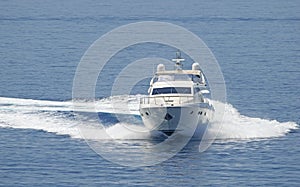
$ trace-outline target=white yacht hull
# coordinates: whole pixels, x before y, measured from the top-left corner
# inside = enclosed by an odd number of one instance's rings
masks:
[[[146,105],[140,107],[140,113],[143,121],[145,125],[149,130],[154,131],[160,131],[164,133],[169,136],[175,132],[181,135],[186,136],[191,136],[189,137],[195,136],[199,137],[203,134],[207,127],[208,123],[212,116],[212,109],[204,107],[202,107],[198,104],[188,104],[190,105],[178,106],[170,106],[162,107]]]

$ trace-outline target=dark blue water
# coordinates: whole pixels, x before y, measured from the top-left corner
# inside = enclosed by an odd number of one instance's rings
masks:
[[[272,186],[294,186],[299,184],[300,165],[299,130],[295,128],[295,123],[300,124],[300,98],[299,94],[300,86],[300,19],[299,2],[295,0],[286,2],[264,1],[237,2],[232,0],[212,2],[190,1],[122,1],[103,2],[91,1],[0,1],[0,58],[0,102],[0,186],[130,186],[248,186],[261,185]],[[231,118],[226,118],[226,126],[220,137],[208,150],[202,153],[198,152],[199,142],[193,141],[174,157],[160,164],[153,166],[135,168],[122,166],[108,161],[97,154],[77,134],[72,113],[68,112],[68,102],[72,97],[72,86],[76,68],[85,52],[94,41],[107,32],[119,26],[140,21],[159,21],[168,22],[182,26],[202,38],[215,55],[222,70],[226,84],[228,106],[231,110]],[[111,71],[98,79],[96,93],[97,98],[107,98],[113,82],[109,77],[125,64],[144,57],[155,57],[172,58],[174,51],[168,47],[149,44],[141,46],[134,46],[121,52],[111,59],[112,66],[105,67]],[[138,84],[134,93],[146,94],[147,81]],[[129,144],[143,145],[145,140],[124,141]],[[108,123],[117,123],[105,115],[102,119]],[[119,158],[126,160],[126,152]],[[99,105],[104,106],[105,101],[101,101]]]

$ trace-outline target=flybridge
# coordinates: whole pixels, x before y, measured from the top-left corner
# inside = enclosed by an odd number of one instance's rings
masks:
[[[206,85],[206,82],[203,74],[200,69],[200,67],[198,63],[193,63],[192,68],[192,70],[184,70],[180,69],[172,70],[165,70],[165,66],[163,64],[159,64],[157,67],[157,72],[156,72],[154,77],[151,82],[151,84],[157,81],[155,80],[158,79],[158,81],[162,80],[167,81],[184,80],[188,81],[192,81],[195,83],[201,84],[202,85]]]
[[[173,62],[175,62],[175,70],[167,70],[165,69],[165,65],[161,64],[160,63],[157,67],[157,72],[156,72],[154,77],[152,80],[150,85],[154,84],[156,78],[166,81],[182,80],[191,81],[202,85],[206,85],[205,79],[200,67],[199,63],[193,63],[192,65],[192,69],[190,70],[184,70],[182,69],[183,65],[182,62],[186,60],[181,57],[181,55],[180,51],[176,51],[176,58],[172,59]]]
[[[199,76],[203,73],[199,70],[167,70],[167,71],[165,70],[163,71],[157,71],[155,75],[166,75],[179,74],[194,75],[199,75]]]

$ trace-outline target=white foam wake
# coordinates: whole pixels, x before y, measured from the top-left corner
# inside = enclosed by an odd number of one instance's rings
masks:
[[[62,135],[68,135],[74,138],[81,138],[80,134],[76,126],[79,124],[75,121],[62,116],[57,116],[50,113],[46,113],[38,112],[30,113],[15,111],[1,111],[0,109],[0,127],[14,128],[25,129],[32,129],[41,130]]]
[[[298,125],[294,122],[279,122],[275,120],[272,120],[257,118],[248,117],[240,114],[231,104],[226,104],[215,101],[213,101],[213,105],[224,105],[220,107],[225,109],[224,116],[222,121],[216,121],[212,123],[208,130],[208,134],[211,134],[211,136],[216,136],[217,139],[254,139],[265,138],[278,137],[283,136],[293,130],[298,129]]]
[[[68,135],[74,138],[83,138],[80,132],[84,131],[85,138],[99,137],[99,133],[103,133],[103,140],[108,134],[111,138],[120,139],[146,139],[152,136],[142,124],[138,125],[122,121],[109,126],[102,125],[98,120],[92,120],[87,117],[77,118],[73,118],[72,111],[83,112],[99,112],[129,114],[138,114],[138,98],[141,96],[117,96],[103,99],[94,102],[88,101],[84,101],[76,102],[76,107],[73,106],[74,103],[70,101],[63,102],[25,99],[0,97],[0,127],[4,127],[42,130],[62,135]],[[253,139],[277,137],[283,136],[292,130],[299,128],[295,122],[286,122],[282,123],[275,120],[270,120],[258,118],[253,118],[241,115],[232,105],[214,101],[213,105],[223,105],[225,111],[223,121],[216,121],[208,128],[208,134],[219,139]],[[112,103],[118,103],[114,106]]]
[[[26,99],[12,98],[0,97],[0,111],[6,110],[13,111],[29,112],[36,111],[66,111],[71,112],[69,111],[84,112],[100,112],[128,114],[134,114],[138,115],[138,102],[139,95],[135,96],[117,96],[105,98],[100,100],[92,101],[84,101],[80,100],[74,101],[56,101],[38,100]]]

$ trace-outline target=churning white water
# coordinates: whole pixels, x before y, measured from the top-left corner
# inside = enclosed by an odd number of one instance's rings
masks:
[[[104,140],[108,134],[110,138],[119,139],[150,139],[153,135],[160,136],[160,132],[156,134],[150,133],[143,125],[141,120],[139,124],[132,124],[127,121],[122,121],[107,125],[103,124],[100,120],[91,119],[84,117],[84,113],[94,113],[98,112],[113,113],[118,113],[128,115],[138,115],[138,102],[139,95],[135,96],[116,96],[94,101],[80,101],[76,102],[68,101],[50,101],[0,97],[0,127],[5,128],[16,128],[41,130],[62,135],[68,135],[73,138],[93,138],[93,133],[97,133],[97,138],[99,138],[99,133],[103,133]],[[254,139],[278,137],[283,136],[299,126],[294,122],[279,122],[275,120],[248,117],[240,114],[231,104],[214,101],[212,105],[224,105],[225,110],[223,120],[221,121],[215,121],[209,126],[206,137],[215,137],[218,139]],[[82,112],[82,117],[74,117],[73,112]],[[84,132],[85,137],[82,137],[82,129]],[[119,103],[116,106],[112,103]]]

